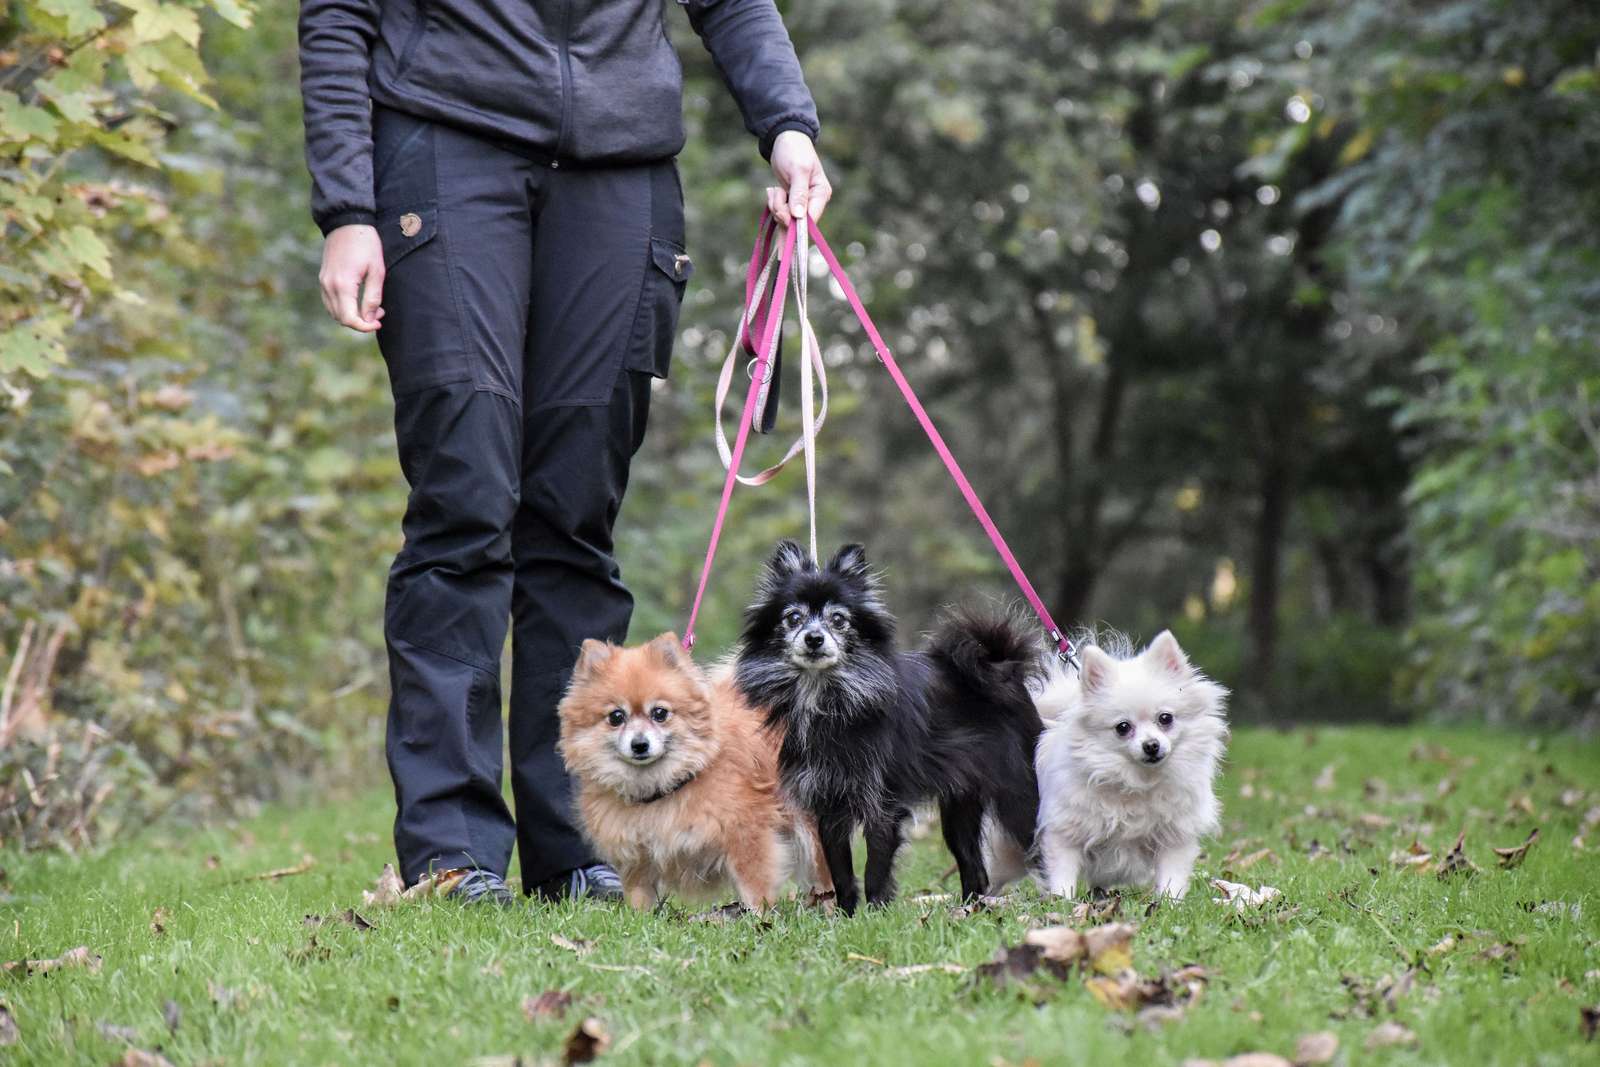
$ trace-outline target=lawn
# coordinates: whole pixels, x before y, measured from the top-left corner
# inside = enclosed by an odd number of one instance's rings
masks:
[[[173,1064],[339,1064],[560,1063],[572,1032],[586,1023],[606,1040],[598,1062],[669,1064],[883,1064],[1164,1063],[1261,1051],[1292,1057],[1303,1034],[1331,1030],[1341,1042],[1334,1063],[1564,1064],[1600,1061],[1600,1042],[1586,1041],[1584,1009],[1600,1001],[1600,744],[1493,732],[1326,730],[1285,733],[1240,730],[1223,787],[1226,830],[1208,849],[1187,900],[1152,908],[1144,893],[1096,903],[1085,916],[1028,888],[979,910],[952,909],[938,834],[921,838],[904,859],[900,902],[851,920],[789,905],[771,916],[707,922],[688,907],[643,915],[592,904],[469,910],[436,900],[364,907],[361,899],[388,858],[389,796],[377,791],[317,809],[274,811],[246,824],[192,833],[158,827],[92,857],[1,854],[0,960],[49,960],[81,945],[104,962],[28,974],[24,965],[0,975],[0,1063],[118,1063],[134,1049],[158,1052]],[[1094,994],[1084,973],[1056,977],[1013,952],[1007,981],[976,970],[1036,926],[1134,922],[1133,967],[1148,979],[1192,964],[1176,1006],[1136,1012]],[[1281,889],[1281,898],[1241,914],[1212,900],[1210,877]],[[1519,845],[1536,826],[1541,835],[1518,866],[1502,868],[1493,848]],[[1460,831],[1470,868],[1439,874]],[[374,928],[362,930],[338,917],[352,905]],[[1368,1050],[1375,1033],[1403,1040]]]

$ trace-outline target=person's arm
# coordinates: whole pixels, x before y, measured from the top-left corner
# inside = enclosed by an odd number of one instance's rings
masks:
[[[739,107],[747,129],[758,139],[762,156],[769,159],[784,188],[767,190],[768,205],[784,224],[796,213],[819,217],[832,191],[813,147],[821,128],[814,103],[805,83],[795,51],[773,0],[679,0]]]
[[[365,333],[378,328],[384,267],[381,244],[376,231],[370,98],[368,84],[371,45],[378,31],[378,0],[302,0],[298,22],[307,163],[312,177],[312,216],[326,237],[320,281],[324,305],[338,322]]]

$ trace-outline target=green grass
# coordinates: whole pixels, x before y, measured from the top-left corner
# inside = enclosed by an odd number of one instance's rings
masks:
[[[903,862],[901,902],[851,920],[786,906],[768,922],[747,916],[723,926],[688,921],[687,908],[640,916],[612,907],[566,905],[467,910],[439,901],[364,911],[377,928],[362,932],[337,922],[308,930],[302,918],[355,906],[388,857],[389,797],[377,792],[315,810],[277,811],[238,827],[186,834],[160,828],[91,858],[3,854],[11,895],[0,908],[0,959],[53,957],[82,943],[105,958],[102,970],[0,975],[0,993],[22,1036],[0,1059],[13,1064],[113,1063],[127,1046],[100,1026],[132,1027],[139,1048],[160,1049],[175,1065],[450,1063],[503,1054],[559,1061],[565,1036],[583,1016],[599,1018],[613,1041],[605,1060],[657,1064],[1162,1063],[1260,1050],[1290,1055],[1300,1034],[1330,1028],[1341,1037],[1340,1063],[1563,1064],[1600,1061],[1600,1042],[1584,1043],[1579,1007],[1600,1003],[1600,826],[1590,829],[1587,851],[1572,845],[1586,811],[1600,802],[1600,745],[1495,733],[1360,729],[1282,734],[1240,731],[1224,786],[1225,830],[1200,863],[1206,878],[1223,873],[1228,852],[1274,851],[1234,880],[1280,887],[1285,908],[1240,920],[1215,903],[1199,877],[1187,900],[1146,913],[1147,897],[1129,893],[1121,917],[1139,923],[1133,958],[1141,974],[1198,962],[1211,972],[1209,988],[1181,1019],[1153,1028],[1098,1005],[1079,980],[1038,979],[1002,989],[969,973],[892,976],[876,962],[981,964],[1059,907],[1026,888],[1003,906],[958,919],[942,904],[910,899],[941,888],[946,859],[934,836],[917,842]],[[1478,872],[1445,879],[1396,868],[1389,856],[1416,839],[1442,855],[1462,828]],[[1410,992],[1366,1017],[1357,991],[1423,962]],[[575,1003],[565,1019],[528,1022],[520,1004],[545,989],[570,991]],[[1366,1035],[1390,1017],[1416,1032],[1417,1047],[1362,1051]],[[1516,844],[1536,825],[1543,834],[1519,869],[1498,870],[1491,847]],[[311,855],[309,871],[271,881],[244,880]],[[594,942],[583,956],[551,942],[554,935]],[[182,1009],[175,1034],[162,1021],[169,998]],[[1432,957],[1426,949],[1453,934],[1458,946]],[[164,934],[151,931],[155,909],[165,909]],[[1331,789],[1314,782],[1332,764]],[[1312,859],[1312,840],[1333,851]]]

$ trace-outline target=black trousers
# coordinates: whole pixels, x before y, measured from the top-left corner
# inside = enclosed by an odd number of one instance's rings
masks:
[[[453,129],[380,108],[374,117],[376,195],[387,273],[379,338],[393,389],[400,463],[410,488],[402,548],[390,571],[384,624],[392,688],[386,748],[398,805],[394,842],[408,884],[432,870],[475,865],[504,875],[516,842],[526,886],[592,860],[572,810],[570,785],[558,753],[556,709],[583,638],[624,640],[633,606],[613,555],[613,532],[633,456],[644,437],[652,378],[666,375],[689,263],[684,251],[682,195],[673,161],[595,169],[556,165]],[[508,743],[516,820],[504,804],[500,664],[509,621],[513,641]]]

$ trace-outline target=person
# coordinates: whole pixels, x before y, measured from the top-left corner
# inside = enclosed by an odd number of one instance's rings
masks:
[[[653,378],[667,375],[681,297],[694,267],[685,243],[682,190],[674,158],[684,143],[680,67],[659,0],[302,0],[298,24],[312,213],[325,238],[319,286],[328,313],[343,326],[377,336],[391,382],[400,465],[410,488],[401,549],[388,575],[384,627],[391,687],[385,748],[398,808],[393,836],[405,882],[431,877],[465,901],[511,901],[504,877],[516,843],[525,891],[548,898],[620,896],[616,873],[597,861],[575,825],[569,782],[557,750],[557,706],[584,638],[624,640],[633,604],[614,557],[613,532],[633,457],[643,441]],[[814,148],[819,118],[774,0],[680,0],[780,183],[765,194],[779,220],[820,215],[832,192]],[[504,802],[500,662],[509,624],[513,644],[508,736],[515,820]]]

